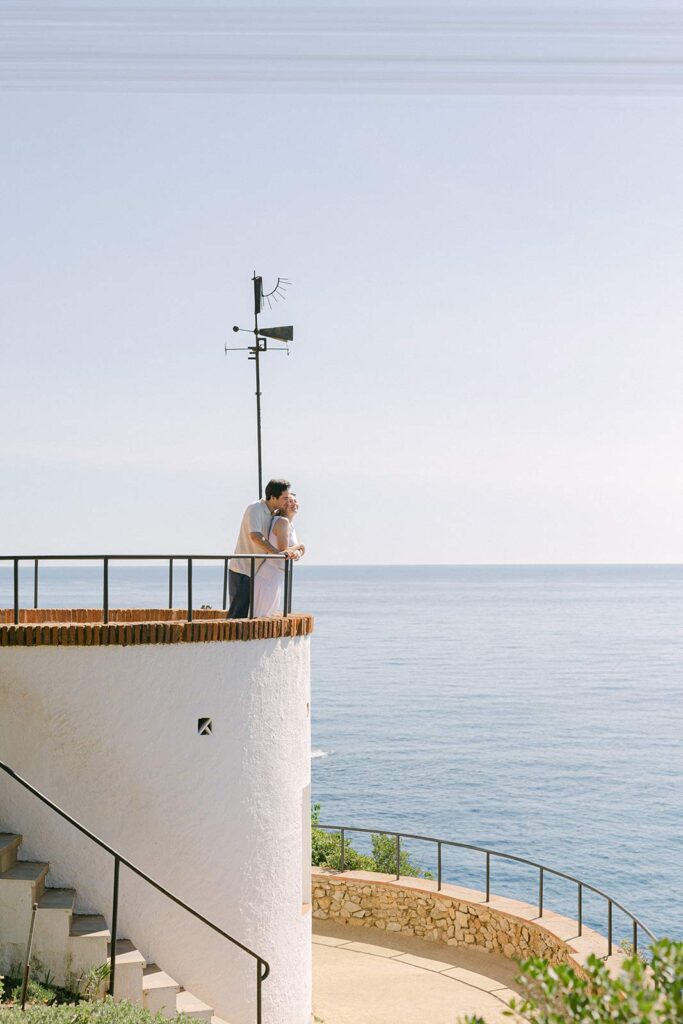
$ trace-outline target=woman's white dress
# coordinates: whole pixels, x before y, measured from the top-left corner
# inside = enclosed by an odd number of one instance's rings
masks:
[[[254,587],[254,613],[256,617],[266,616],[281,615],[283,611],[284,567],[284,559],[265,559],[255,574]],[[275,522],[287,522],[288,530],[287,548],[298,543],[293,524],[284,517],[275,517],[270,529],[269,538],[270,543],[278,547],[274,532]]]

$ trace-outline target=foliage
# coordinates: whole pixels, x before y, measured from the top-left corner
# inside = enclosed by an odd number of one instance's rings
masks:
[[[373,834],[371,838],[372,844],[372,855],[360,854],[351,844],[348,838],[344,838],[344,865],[347,870],[359,870],[396,874],[396,845],[394,836],[384,834]],[[341,836],[337,833],[331,833],[319,828],[320,804],[314,804],[311,811],[312,833],[312,865],[323,866],[337,870],[341,870]],[[419,877],[432,877],[429,873],[423,873],[412,861],[408,852],[401,849],[400,856],[400,874],[404,876]]]
[[[45,1005],[68,1003],[73,1003],[76,999],[73,992],[53,985],[53,974],[48,971],[43,974],[42,978],[36,977],[29,978],[27,989],[27,1003],[33,1003]],[[22,986],[23,970],[19,963],[12,965],[9,973],[4,979],[0,978],[0,1004],[3,1000],[3,986],[4,988],[4,999],[11,1003],[20,1003]]]
[[[396,843],[394,837],[386,834],[372,834],[372,859],[375,865],[371,870],[386,873],[396,873]],[[407,851],[402,849],[399,858],[400,869],[399,873],[403,876],[422,877],[422,872],[413,864]]]
[[[116,1003],[108,995],[104,1001],[92,1002],[80,1002],[76,1004],[47,1006],[35,1004],[28,1005],[23,1014],[19,1006],[0,1009],[0,1019],[3,1024],[166,1024],[166,1019],[161,1012],[154,1014],[124,1001]],[[176,1020],[181,1021],[190,1019],[179,1016]]]
[[[44,1005],[51,1005],[57,1001],[58,997],[54,988],[44,985],[34,979],[29,979],[27,990],[27,1002],[36,1003],[40,1003]],[[12,985],[9,989],[9,999],[13,1002],[20,1003],[21,997],[22,983],[20,982]]]
[[[106,961],[98,965],[91,967],[89,971],[82,974],[79,979],[78,990],[85,999],[93,1000],[104,996],[104,986],[109,980],[111,967],[110,962]]]
[[[520,1013],[532,1024],[669,1024],[680,1024],[683,1019],[683,943],[663,938],[652,946],[650,965],[636,955],[625,961],[620,976],[612,977],[605,963],[592,954],[585,965],[587,978],[580,976],[567,965],[550,965],[539,957],[522,962],[519,983],[522,988],[522,1000],[510,1002],[511,1010]],[[485,1024],[481,1017],[467,1017],[465,1024]]]

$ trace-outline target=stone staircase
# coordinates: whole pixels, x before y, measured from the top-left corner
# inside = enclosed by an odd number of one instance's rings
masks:
[[[103,916],[74,913],[76,894],[74,890],[46,886],[50,864],[17,860],[23,836],[0,832],[0,974],[7,974],[12,967],[23,966],[33,904],[37,902],[32,961],[32,977],[41,980],[49,973],[51,983],[61,987],[74,988],[81,977],[111,958],[111,936]],[[120,938],[116,941],[114,998],[131,1002],[154,1013],[160,1010],[168,1019],[180,1012],[209,1024],[227,1024],[214,1011],[153,963],[148,962],[129,939]]]

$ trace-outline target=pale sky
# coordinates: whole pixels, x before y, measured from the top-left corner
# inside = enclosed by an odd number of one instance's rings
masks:
[[[0,94],[1,436],[0,553],[232,551],[243,506],[256,496],[253,366],[242,353],[223,355],[234,323],[250,327],[252,270],[271,288],[279,274],[293,281],[286,301],[262,317],[262,325],[295,324],[291,357],[267,354],[263,363],[265,475],[289,475],[300,498],[299,534],[308,544],[310,563],[408,563],[679,562],[683,560],[683,342],[683,99],[666,97],[243,95],[147,95],[20,91]]]

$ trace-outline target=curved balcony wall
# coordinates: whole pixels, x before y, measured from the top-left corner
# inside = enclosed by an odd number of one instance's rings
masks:
[[[623,952],[615,946],[609,958],[607,938],[584,926],[580,936],[577,921],[547,910],[539,917],[537,907],[509,898],[494,896],[487,902],[483,893],[448,884],[436,892],[436,883],[422,879],[391,876],[360,871],[337,872],[315,868],[312,873],[313,917],[356,927],[367,927],[414,936],[452,946],[475,947],[502,954],[513,961],[539,955],[552,963],[568,963],[580,973],[586,957],[591,953],[618,965],[623,959]]]

